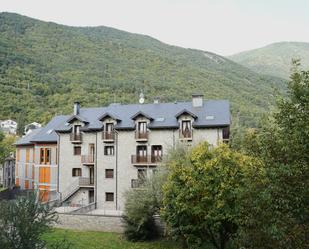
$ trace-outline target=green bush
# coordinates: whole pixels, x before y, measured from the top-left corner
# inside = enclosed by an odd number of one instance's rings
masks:
[[[158,237],[159,233],[158,229],[155,223],[154,215],[159,213],[160,208],[162,205],[162,188],[163,182],[165,178],[165,173],[161,171],[155,174],[151,179],[146,180],[142,187],[128,191],[126,194],[126,201],[124,215],[125,235],[128,240],[135,241],[144,241],[153,239]]]

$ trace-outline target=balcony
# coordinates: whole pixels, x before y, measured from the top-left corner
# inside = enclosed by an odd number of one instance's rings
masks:
[[[148,156],[132,155],[131,158],[131,163],[135,165],[156,165],[162,162],[162,156],[153,156],[155,155]]]
[[[82,164],[87,165],[94,165],[95,157],[94,155],[83,155],[82,154],[81,159]]]
[[[180,140],[187,141],[188,141],[192,140],[193,136],[193,134],[192,130],[189,130],[185,131],[180,131],[179,136]]]
[[[142,141],[140,142],[145,141],[146,141],[148,140],[149,132],[147,131],[142,132],[140,131],[136,131],[135,134],[135,139],[138,141]]]
[[[115,132],[113,131],[108,131],[110,132],[103,131],[102,134],[102,140],[105,142],[114,142],[115,138]]]
[[[78,182],[79,186],[82,187],[93,187],[94,185],[94,179],[86,177],[79,177]]]
[[[140,188],[144,186],[145,182],[144,180],[140,179],[131,179],[131,188]]]
[[[73,143],[82,143],[82,135],[80,132],[79,134],[71,133],[70,136],[70,141]]]

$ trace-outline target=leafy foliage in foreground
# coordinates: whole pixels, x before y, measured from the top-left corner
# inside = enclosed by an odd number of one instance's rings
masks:
[[[265,180],[263,168],[259,162],[255,159],[230,150],[225,144],[215,149],[210,149],[208,143],[204,143],[191,150],[184,154],[176,160],[172,160],[168,162],[169,174],[168,179],[164,187],[164,196],[163,215],[167,223],[171,230],[171,235],[178,240],[182,240],[188,248],[200,248],[211,242],[216,249],[224,249],[231,245],[232,239],[237,235],[238,229],[244,219],[242,212],[246,207],[248,195],[255,196],[255,188],[258,184],[263,185]]]
[[[278,111],[270,118],[266,120],[264,125],[259,130],[251,130],[245,138],[242,149],[247,154],[260,158],[264,163],[267,176],[269,182],[267,188],[262,190],[263,194],[255,207],[253,207],[251,220],[256,223],[250,224],[242,233],[246,248],[284,248],[288,249],[293,248],[309,248],[308,240],[309,228],[309,119],[309,71],[300,71],[296,60],[289,85],[288,98],[279,100],[278,105]],[[266,199],[269,205],[263,205]]]
[[[124,223],[125,235],[128,240],[133,241],[144,241],[153,239],[158,237],[160,232],[155,222],[154,215],[159,213],[162,206],[162,194],[163,196],[162,187],[163,184],[166,180],[166,173],[164,170],[160,170],[151,178],[144,181],[142,188],[132,189],[127,192],[125,197],[126,199],[124,215]]]
[[[150,37],[129,33],[106,27],[70,27],[36,20],[15,14],[7,13],[0,13],[0,86],[1,90],[0,101],[0,119],[9,118],[19,119],[25,122],[47,122],[53,115],[71,113],[72,103],[77,100],[81,101],[83,106],[101,106],[112,102],[131,103],[136,103],[139,93],[142,89],[146,96],[146,101],[151,102],[154,96],[160,96],[163,101],[176,101],[189,100],[192,92],[203,93],[207,99],[227,99],[231,101],[233,111],[237,116],[241,124],[253,125],[258,115],[268,109],[273,101],[273,86],[282,90],[284,85],[281,79],[260,75],[221,56],[208,52],[166,45]]]
[[[49,230],[52,223],[56,222],[57,218],[50,206],[37,203],[35,194],[30,194],[29,197],[20,197],[16,200],[6,201],[0,201],[0,244],[2,249],[41,249],[45,248],[45,244],[41,237],[41,235]]]

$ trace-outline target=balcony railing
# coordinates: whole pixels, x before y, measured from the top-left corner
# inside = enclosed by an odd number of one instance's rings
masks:
[[[180,139],[185,140],[192,140],[193,134],[192,130],[187,130],[189,131],[180,131],[179,135]]]
[[[135,134],[135,139],[138,140],[147,141],[148,139],[149,132],[148,131],[142,132],[140,131],[136,131]]]
[[[132,164],[157,164],[161,162],[162,162],[162,156],[155,156],[153,155],[149,156],[133,155],[132,154],[131,159]]]
[[[145,182],[145,180],[139,179],[131,179],[131,188],[140,188],[144,186]]]
[[[94,179],[93,179],[86,177],[79,177],[79,186],[83,187],[86,186],[93,186],[94,184]]]
[[[105,141],[114,141],[115,139],[115,132],[113,131],[108,131],[110,132],[104,131],[102,133],[102,140]]]
[[[82,155],[81,158],[82,164],[94,164],[95,158],[95,156],[93,155]]]
[[[79,134],[71,133],[70,136],[70,141],[73,142],[81,142],[82,140],[82,135],[80,132]]]

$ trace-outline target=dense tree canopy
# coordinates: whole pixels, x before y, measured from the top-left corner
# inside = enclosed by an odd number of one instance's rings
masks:
[[[254,195],[255,191],[252,185],[262,184],[265,179],[263,168],[259,162],[253,158],[234,152],[224,145],[214,149],[209,148],[209,144],[205,143],[198,146],[191,151],[183,154],[179,159],[168,162],[169,176],[164,188],[164,199],[163,214],[173,236],[184,241],[189,248],[199,248],[207,243],[211,242],[215,248],[222,249],[230,245],[232,240],[236,235],[239,227],[244,219],[241,210],[246,208],[242,206],[247,203],[248,194]]]
[[[144,91],[146,98],[146,102],[152,102],[154,96],[160,96],[162,101],[178,101],[189,100],[192,93],[203,93],[207,99],[215,99],[222,98],[231,101],[233,112],[241,124],[252,125],[259,114],[267,110],[272,102],[273,87],[283,89],[282,80],[257,74],[221,56],[208,52],[181,48],[167,45],[149,37],[125,32],[105,27],[70,27],[36,20],[15,14],[0,13],[0,86],[1,90],[0,101],[0,119],[9,118],[17,119],[21,113],[27,122],[47,122],[53,115],[62,113],[66,114],[71,112],[73,102],[79,100],[83,106],[101,106],[112,102],[131,103],[137,102],[139,91]]]

